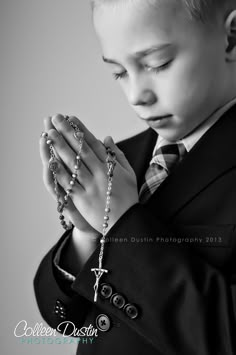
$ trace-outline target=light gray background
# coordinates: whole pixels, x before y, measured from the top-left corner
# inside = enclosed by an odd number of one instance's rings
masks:
[[[127,137],[146,128],[131,111],[117,83],[112,79],[110,73],[102,62],[100,49],[93,31],[88,0],[0,0],[0,22],[1,66],[0,70],[1,148],[1,233],[1,297],[1,335],[0,346],[4,355],[35,354],[74,354],[75,346],[65,345],[22,345],[12,333],[19,320],[25,319],[31,327],[37,322],[43,321],[36,306],[33,290],[33,278],[40,261],[52,245],[59,239],[63,231],[59,225],[55,202],[49,195],[43,185],[41,164],[38,145],[40,133],[43,129],[43,116],[58,113],[78,115],[98,138],[102,139],[107,135],[112,135],[117,140]]]

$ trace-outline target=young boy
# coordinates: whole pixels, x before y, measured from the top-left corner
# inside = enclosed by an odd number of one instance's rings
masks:
[[[109,243],[105,243],[103,265],[108,272],[101,276],[96,303],[94,297],[95,274],[90,270],[97,267],[100,249],[99,238],[101,234],[107,184],[104,146],[86,128],[76,117],[69,118],[85,132],[85,142],[82,153],[82,164],[76,185],[67,210],[74,227],[72,231],[67,231],[41,262],[34,281],[37,302],[42,315],[49,325],[55,328],[64,320],[73,322],[77,328],[94,324],[100,331],[92,346],[79,345],[78,354],[106,354],[219,355],[232,355],[236,353],[235,339],[236,305],[236,183],[236,1],[210,0],[96,0],[92,1],[94,26],[102,47],[103,59],[110,67],[115,78],[120,80],[120,85],[137,116],[151,126],[147,130],[118,144],[119,149],[109,137],[103,144],[112,148],[116,154],[117,162],[114,172],[107,237]],[[72,128],[61,114],[46,119],[45,127],[62,162],[57,176],[62,190],[67,190],[77,147]],[[44,168],[44,183],[53,195],[53,181],[47,165],[49,158],[48,147],[43,137],[40,141],[40,150]],[[185,241],[185,247],[176,244]],[[112,242],[117,237],[121,242]]]

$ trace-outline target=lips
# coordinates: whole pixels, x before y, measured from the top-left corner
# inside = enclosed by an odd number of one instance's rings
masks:
[[[160,116],[150,117],[143,120],[150,122],[151,121],[156,121],[171,117],[173,116],[171,115],[162,115],[164,116]]]

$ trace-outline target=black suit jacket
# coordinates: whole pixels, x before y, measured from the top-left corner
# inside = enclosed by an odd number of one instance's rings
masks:
[[[120,354],[205,355],[229,355],[236,354],[234,340],[236,333],[236,233],[235,229],[236,221],[236,106],[234,106],[205,134],[170,175],[166,179],[145,205],[136,204],[125,213],[107,234],[107,238],[127,238],[127,242],[122,243],[110,242],[105,245],[104,265],[110,272],[102,276],[101,283],[105,283],[105,298],[104,287],[100,288],[97,304],[93,303],[95,278],[90,269],[98,265],[99,246],[93,253],[73,283],[63,280],[53,264],[53,258],[59,245],[71,232],[66,232],[59,241],[46,255],[39,266],[34,281],[35,292],[38,306],[43,317],[50,326],[55,328],[63,320],[54,312],[57,299],[63,306],[64,318],[73,322],[78,327],[91,324],[95,326],[95,320],[99,314],[105,314],[112,321],[109,331],[100,331],[93,345],[80,345],[77,354],[116,355]],[[144,175],[150,160],[157,136],[153,130],[149,129],[119,144],[136,173],[139,189],[144,180]],[[174,238],[185,238],[186,244],[178,244]],[[114,296],[117,292],[120,298],[118,304],[114,304]],[[131,312],[127,311],[127,304],[131,304]],[[148,242],[142,242],[143,238],[150,238]]]

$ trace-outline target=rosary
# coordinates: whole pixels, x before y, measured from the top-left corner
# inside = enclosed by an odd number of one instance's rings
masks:
[[[56,194],[57,204],[57,210],[59,214],[59,219],[62,226],[65,230],[72,229],[73,226],[71,222],[67,224],[64,217],[63,213],[64,209],[68,204],[68,199],[72,192],[79,170],[81,166],[81,155],[83,144],[84,138],[84,134],[79,128],[76,124],[69,120],[69,115],[64,117],[74,130],[73,136],[79,142],[78,151],[75,159],[74,172],[72,173],[72,177],[70,181],[70,185],[66,191],[63,201],[60,200],[61,197],[59,191],[57,179],[57,173],[59,166],[58,161],[55,155],[52,140],[48,138],[48,134],[45,132],[42,133],[42,137],[46,139],[46,142],[49,147],[50,154],[50,158],[48,164],[48,169],[52,172],[54,184],[54,190]],[[108,147],[106,150],[107,158],[106,156],[107,174],[107,187],[105,209],[104,218],[102,226],[102,235],[100,239],[100,243],[99,262],[98,268],[92,268],[91,271],[94,272],[96,280],[94,286],[94,302],[96,302],[98,293],[99,283],[100,279],[104,273],[108,273],[108,270],[102,267],[103,253],[104,255],[105,236],[107,231],[109,220],[111,194],[112,192],[113,174],[116,164],[116,156],[114,152]]]

